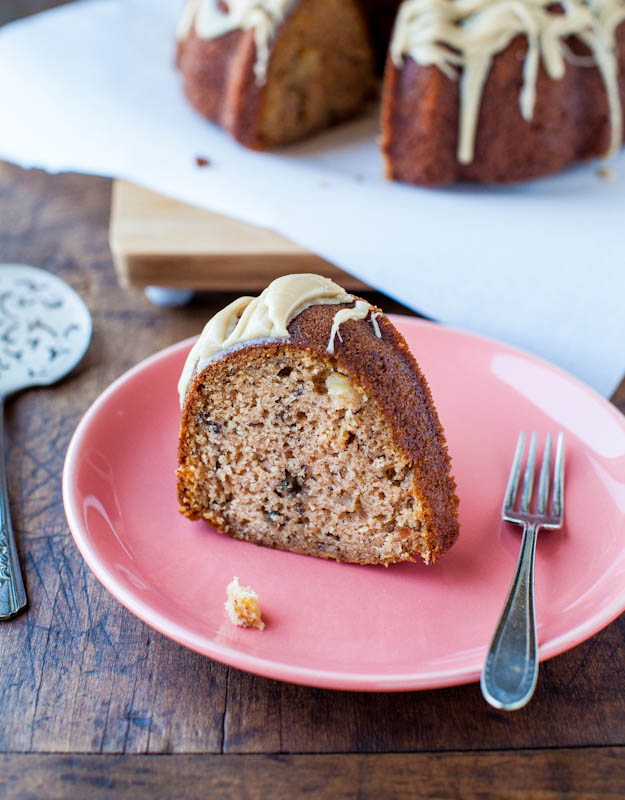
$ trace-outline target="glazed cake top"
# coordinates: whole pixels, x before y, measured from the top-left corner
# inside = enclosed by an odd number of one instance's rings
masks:
[[[183,405],[189,383],[196,369],[200,371],[212,360],[224,353],[242,345],[267,340],[289,338],[288,324],[304,310],[314,305],[335,305],[355,302],[353,307],[340,309],[335,315],[327,348],[328,353],[333,354],[335,337],[339,335],[339,326],[349,320],[366,319],[371,307],[367,302],[356,298],[328,278],[312,274],[304,273],[284,276],[275,280],[256,298],[245,296],[232,302],[209,320],[187,358],[178,386],[181,406]],[[380,335],[376,322],[373,329]]]
[[[226,6],[220,6],[218,0],[187,0],[177,31],[178,39],[184,39],[194,30],[197,36],[203,39],[213,39],[235,30],[253,30],[256,48],[256,57],[254,72],[257,83],[263,84],[266,78],[270,52],[270,43],[277,29],[284,19],[294,0],[228,0]]]
[[[483,89],[495,55],[505,50],[515,37],[523,34],[527,39],[527,51],[524,58],[523,83],[519,95],[520,112],[525,120],[532,120],[536,98],[536,84],[541,60],[549,77],[555,80],[563,77],[567,60],[585,66],[597,66],[606,86],[611,126],[611,137],[607,156],[613,155],[621,146],[623,135],[615,47],[615,30],[625,18],[625,0],[565,0],[555,3],[551,0],[405,0],[398,12],[390,48],[391,56],[396,66],[400,68],[406,55],[423,66],[435,65],[450,78],[457,79],[460,72],[460,116],[457,157],[460,163],[467,164],[473,160],[478,117]],[[574,35],[589,48],[592,56],[586,59],[574,55],[567,46],[566,39]]]

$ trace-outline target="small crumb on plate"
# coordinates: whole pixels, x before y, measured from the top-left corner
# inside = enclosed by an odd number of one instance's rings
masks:
[[[598,169],[598,174],[603,180],[610,181],[614,180],[615,176],[613,170],[604,167]]]
[[[198,167],[205,167],[210,165],[211,163],[209,159],[205,157],[199,156],[195,157],[195,162]]]
[[[261,614],[259,598],[258,594],[249,586],[239,586],[238,577],[235,576],[227,587],[227,600],[225,604],[225,608],[231,622],[237,626],[255,628],[261,630],[265,629],[265,625],[261,618]]]

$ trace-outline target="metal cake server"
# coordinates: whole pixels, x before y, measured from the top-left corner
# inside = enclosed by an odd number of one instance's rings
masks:
[[[89,311],[80,297],[65,281],[41,269],[23,265],[0,264],[0,621],[12,617],[26,605],[27,599],[19,563],[10,514],[4,450],[4,402],[7,397],[23,389],[55,383],[75,367],[84,354],[90,342],[92,327]]]

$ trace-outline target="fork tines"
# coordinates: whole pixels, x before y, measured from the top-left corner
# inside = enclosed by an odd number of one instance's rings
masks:
[[[537,445],[537,432],[531,435],[521,491],[521,497],[518,511],[516,505],[524,456],[526,434],[522,431],[519,437],[504,499],[502,517],[509,521],[521,523],[534,521],[545,527],[560,527],[562,523],[564,482],[564,433],[559,433],[557,437],[553,478],[552,509],[550,514],[548,505],[551,477],[551,467],[553,447],[553,434],[547,434],[540,471],[536,505],[536,510],[532,513],[531,508],[533,494]]]

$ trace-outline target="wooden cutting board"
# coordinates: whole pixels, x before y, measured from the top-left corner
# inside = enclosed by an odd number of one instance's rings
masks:
[[[142,288],[150,285],[177,289],[188,288],[202,290],[261,290],[273,279],[284,274],[300,272],[315,272],[332,278],[349,290],[361,290],[367,288],[364,284],[313,253],[298,246],[272,231],[260,228],[171,199],[122,180],[115,180],[113,186],[109,239],[118,278],[121,286]]]

